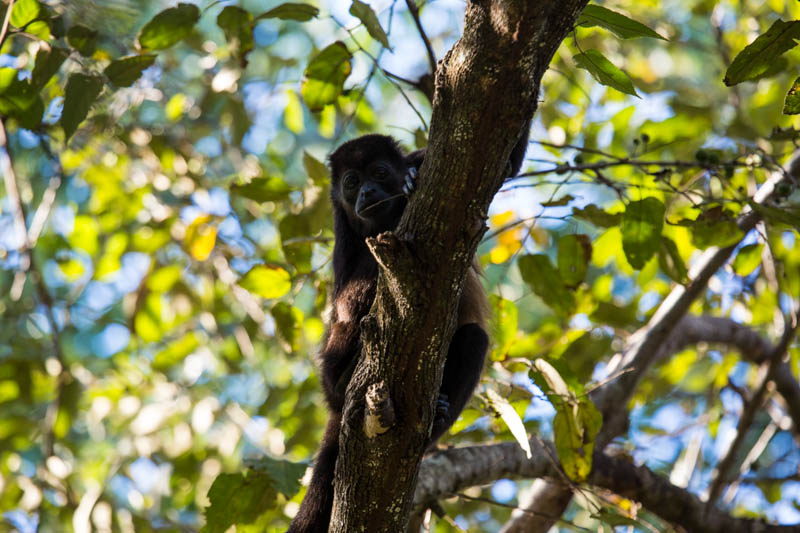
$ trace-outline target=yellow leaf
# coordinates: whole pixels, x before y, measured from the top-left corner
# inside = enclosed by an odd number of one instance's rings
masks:
[[[294,133],[297,134],[303,133],[304,129],[303,111],[301,103],[296,93],[292,90],[286,91],[287,103],[284,112],[284,122],[288,129]]]
[[[193,258],[199,261],[203,261],[207,259],[213,250],[216,242],[217,228],[207,222],[212,218],[206,215],[197,218],[189,227],[186,232],[185,243],[189,252]]]
[[[257,265],[245,274],[239,282],[240,286],[264,298],[279,298],[286,294],[291,288],[291,279],[289,273],[284,269],[280,267],[268,265]]]
[[[165,107],[165,116],[171,121],[177,121],[184,112],[186,101],[186,96],[181,93],[177,93],[170,98]]]

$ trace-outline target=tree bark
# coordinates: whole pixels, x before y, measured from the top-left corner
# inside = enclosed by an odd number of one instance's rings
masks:
[[[363,353],[347,391],[336,471],[335,496],[330,530],[336,532],[377,531],[404,531],[410,511],[421,458],[426,446],[449,340],[453,333],[456,307],[467,269],[484,232],[488,204],[503,182],[508,157],[526,121],[535,111],[541,78],[563,38],[567,35],[588,0],[553,0],[534,2],[519,0],[470,1],[466,9],[464,34],[439,64],[436,77],[429,145],[418,187],[395,233],[380,235],[368,243],[381,269],[373,310],[362,322]],[[387,388],[395,421],[388,431],[368,438],[364,432],[365,396],[369,387],[380,384]]]

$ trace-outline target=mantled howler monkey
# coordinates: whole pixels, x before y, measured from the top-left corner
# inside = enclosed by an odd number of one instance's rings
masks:
[[[331,315],[324,341],[324,348],[318,358],[322,384],[330,414],[307,493],[287,533],[323,533],[328,531],[334,493],[334,470],[339,448],[339,435],[345,392],[361,350],[360,321],[369,311],[374,299],[379,268],[364,239],[395,228],[407,204],[407,196],[413,187],[417,172],[423,162],[425,151],[420,150],[404,155],[392,137],[371,134],[344,143],[328,158],[332,174],[331,197],[334,214],[335,241],[333,255],[334,282]],[[489,341],[485,325],[489,307],[480,281],[477,266],[469,269],[459,306],[457,328],[449,346],[430,442],[434,443],[454,422],[470,397],[480,378]],[[509,164],[511,177],[518,172],[527,146],[528,128],[527,124],[522,136],[512,152]]]

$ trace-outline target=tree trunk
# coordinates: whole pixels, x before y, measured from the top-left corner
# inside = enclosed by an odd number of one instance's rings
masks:
[[[380,235],[368,243],[381,268],[376,297],[371,313],[362,322],[363,353],[347,391],[336,471],[335,496],[330,532],[404,531],[411,507],[420,461],[426,446],[449,340],[455,327],[455,311],[465,275],[483,233],[489,204],[504,180],[508,158],[524,124],[535,111],[541,78],[558,46],[570,30],[587,0],[551,0],[547,1],[498,0],[467,3],[464,34],[439,64],[437,71],[428,151],[422,168],[419,185],[395,233]],[[368,438],[364,430],[367,388],[385,385],[395,421],[386,432]]]

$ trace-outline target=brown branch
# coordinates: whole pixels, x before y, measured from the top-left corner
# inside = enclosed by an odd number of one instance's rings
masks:
[[[638,502],[650,511],[667,521],[694,533],[717,532],[721,531],[786,533],[798,530],[796,525],[784,526],[770,525],[761,520],[734,518],[715,508],[707,508],[703,502],[689,491],[671,484],[669,480],[643,466],[636,466],[625,457],[617,458],[602,454],[595,454],[593,470],[587,482]],[[458,494],[470,486],[488,484],[502,477],[519,478],[535,477],[558,478],[561,474],[546,457],[552,445],[531,440],[533,455],[529,461],[518,444],[510,442],[451,449],[437,453],[423,460],[415,500],[415,507],[420,508],[430,501],[446,498]]]
[[[726,454],[718,464],[713,476],[709,491],[708,504],[714,505],[724,486],[730,481],[729,472],[737,459],[744,444],[749,430],[762,406],[767,396],[768,385],[774,378],[783,360],[785,354],[797,328],[797,322],[790,318],[785,321],[784,331],[781,340],[774,348],[767,359],[762,365],[760,381],[753,396],[745,407],[737,424],[736,435]]]

